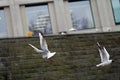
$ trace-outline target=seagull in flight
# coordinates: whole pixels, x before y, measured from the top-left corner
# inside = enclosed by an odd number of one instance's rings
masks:
[[[45,39],[43,37],[41,33],[39,33],[40,44],[41,50],[37,48],[31,44],[29,44],[36,52],[41,53],[43,58],[47,58],[48,59],[55,55],[57,53],[55,52],[50,52],[48,48],[48,46]]]
[[[111,64],[112,62],[113,61],[109,59],[110,57],[110,56],[105,47],[100,45],[97,41],[97,44],[100,55],[101,59],[101,63],[95,66],[98,67],[103,67]]]

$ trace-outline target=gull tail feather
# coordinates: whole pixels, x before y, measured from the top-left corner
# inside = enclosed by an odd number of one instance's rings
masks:
[[[101,65],[99,64],[97,65],[95,66],[98,67]]]

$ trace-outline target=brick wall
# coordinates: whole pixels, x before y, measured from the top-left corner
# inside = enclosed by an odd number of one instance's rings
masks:
[[[1,39],[0,42],[0,80],[120,80],[120,35],[119,31],[114,33],[107,33],[87,34],[83,34],[56,36],[58,35],[52,36],[45,36],[46,39],[50,50],[55,52],[56,50],[57,54],[49,60],[45,59],[42,59],[41,55],[35,52],[28,44],[30,43],[38,47],[39,47],[39,37],[23,38],[5,39]],[[100,58],[96,43],[97,41],[104,45],[110,54],[114,62],[109,66],[104,68],[96,68],[96,64],[100,64]]]

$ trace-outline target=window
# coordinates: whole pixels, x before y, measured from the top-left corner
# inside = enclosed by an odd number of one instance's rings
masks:
[[[80,1],[76,0],[69,0],[69,4],[70,10],[72,21],[73,27],[78,30],[89,29],[94,28],[94,24],[91,10],[90,5],[90,4],[89,0],[80,0],[82,1],[78,0]]]
[[[115,22],[116,24],[120,24],[120,0],[111,0],[113,11]]]
[[[26,6],[26,10],[27,22],[28,27],[29,25],[29,30],[33,32],[34,35],[37,35],[39,31],[40,32],[44,34],[52,34],[52,28],[49,14],[48,9],[48,8],[47,4],[42,4],[44,5],[38,5],[30,6]]]
[[[2,9],[0,9],[0,38],[7,37],[7,32],[5,19],[4,10]]]

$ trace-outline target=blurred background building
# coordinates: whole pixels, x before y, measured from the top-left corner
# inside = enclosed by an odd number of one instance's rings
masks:
[[[28,32],[32,32],[33,36],[37,36],[37,33],[40,32],[46,35],[59,35],[60,32],[67,32],[67,34],[72,34],[91,33],[111,32],[113,32],[120,31],[120,0],[0,0],[0,38],[17,37],[26,37],[28,33]],[[72,28],[73,28],[77,29],[74,31],[70,31],[68,30]]]

